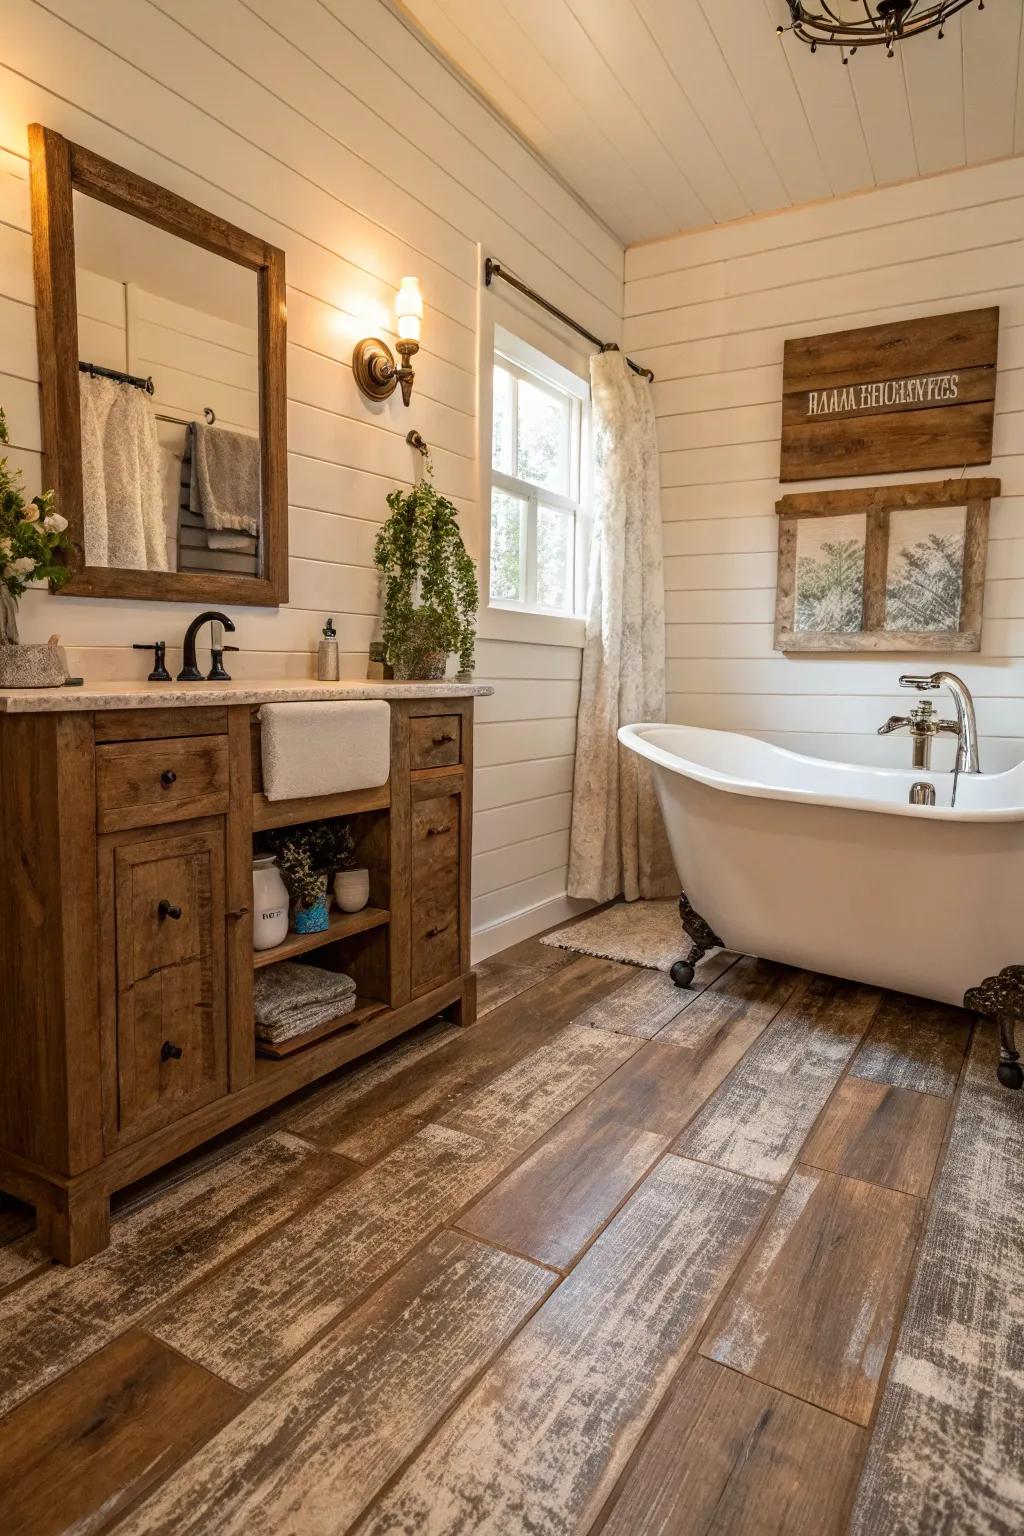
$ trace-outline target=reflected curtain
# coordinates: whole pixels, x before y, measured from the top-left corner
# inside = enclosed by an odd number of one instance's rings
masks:
[[[91,566],[167,571],[167,527],[163,508],[161,472],[156,424],[147,393],[131,385],[97,376],[79,375],[82,448],[85,563]]]
[[[650,383],[630,369],[621,351],[610,349],[591,358],[594,525],[591,550],[587,622],[578,717],[568,885],[569,895],[604,901],[622,892],[627,900],[676,894],[678,888],[647,763],[618,744],[619,724],[662,721],[665,713],[664,605],[658,449]]]

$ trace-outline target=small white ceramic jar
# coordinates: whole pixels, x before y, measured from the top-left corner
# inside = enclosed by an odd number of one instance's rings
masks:
[[[334,893],[339,910],[352,913],[360,910],[366,906],[369,899],[369,871],[365,867],[338,871],[334,881]]]
[[[256,951],[268,950],[282,943],[289,932],[289,897],[287,888],[277,868],[275,858],[270,855],[253,859],[253,944]]]

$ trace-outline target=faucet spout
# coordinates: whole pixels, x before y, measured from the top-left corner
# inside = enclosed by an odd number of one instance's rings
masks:
[[[899,679],[901,687],[913,688],[919,691],[936,690],[945,687],[953,697],[957,717],[955,726],[950,722],[938,722],[936,728],[956,735],[958,739],[955,769],[956,773],[975,774],[980,773],[978,734],[973,700],[967,685],[956,674],[943,670],[927,676],[904,674]]]
[[[177,681],[203,681],[202,675],[196,663],[196,643],[198,632],[206,622],[219,622],[228,632],[234,632],[235,624],[226,614],[215,610],[206,610],[197,615],[191,622],[186,631],[183,643],[183,666],[177,677]]]

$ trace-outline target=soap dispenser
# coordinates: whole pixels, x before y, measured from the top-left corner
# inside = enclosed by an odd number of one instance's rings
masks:
[[[324,627],[318,648],[317,678],[321,681],[337,681],[340,677],[339,647],[333,622],[333,617],[329,617]]]

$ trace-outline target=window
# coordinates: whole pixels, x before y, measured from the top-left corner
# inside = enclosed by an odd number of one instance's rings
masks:
[[[590,528],[582,504],[582,446],[589,392],[586,383],[536,349],[497,328],[493,369],[493,388],[490,565],[490,596],[492,605],[571,615],[583,612]]]

